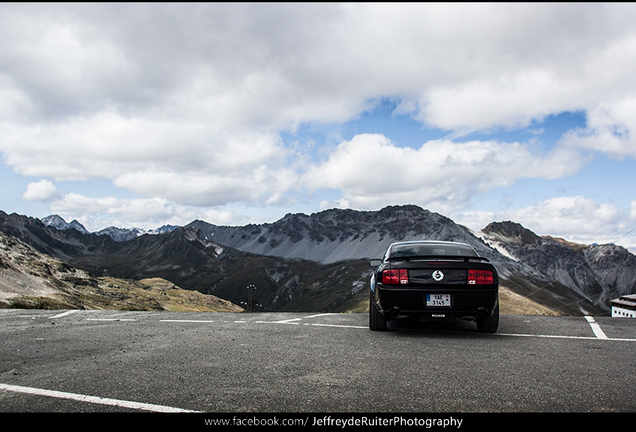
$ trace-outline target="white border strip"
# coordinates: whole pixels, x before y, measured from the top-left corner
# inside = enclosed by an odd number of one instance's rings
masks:
[[[585,318],[588,322],[597,338],[602,339],[609,339],[606,335],[602,330],[599,325],[594,319],[592,316],[590,316],[586,315]]]
[[[320,314],[312,315],[304,317],[305,318],[312,318],[325,316],[332,315],[341,315],[341,313],[322,313]]]
[[[35,388],[4,384],[0,383],[0,390],[4,390],[9,391],[57,398],[74,400],[83,402],[106,405],[157,412],[170,413],[197,412],[194,411],[158,405],[112,399],[90,396],[76,394]]]
[[[524,337],[544,338],[563,339],[593,340],[597,340],[602,339],[610,341],[619,341],[636,342],[636,339],[626,338],[601,338],[594,336],[576,336],[554,335],[528,334],[521,334],[501,333],[497,332],[492,334],[485,334],[483,335],[496,336]]]
[[[289,324],[298,325],[301,323],[292,321],[300,321],[304,318],[293,318],[291,319],[275,321],[255,321],[255,323],[264,324]]]
[[[306,325],[320,327],[328,327],[347,328],[368,329],[368,326],[364,326],[346,325],[326,324],[312,323],[307,323],[303,325]]]
[[[49,318],[52,318],[50,319],[60,318],[71,314],[80,311],[78,310],[72,310],[65,312],[55,315]]]
[[[176,319],[167,319],[163,320],[160,320],[160,322],[174,322],[193,323],[212,323],[215,321],[209,320],[188,320],[180,319],[182,320]]]

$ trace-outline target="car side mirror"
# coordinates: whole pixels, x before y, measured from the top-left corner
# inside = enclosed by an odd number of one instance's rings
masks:
[[[380,266],[383,262],[384,261],[379,259],[375,259],[370,261],[370,266],[372,267],[376,267]]]

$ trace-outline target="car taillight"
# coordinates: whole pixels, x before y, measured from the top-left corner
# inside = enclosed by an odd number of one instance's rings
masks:
[[[485,270],[469,269],[468,272],[468,284],[475,284],[479,285],[484,284],[494,284],[494,279],[493,272],[489,270]]]
[[[408,271],[405,269],[394,269],[390,270],[384,270],[382,273],[382,284],[408,284],[409,282],[408,275]]]

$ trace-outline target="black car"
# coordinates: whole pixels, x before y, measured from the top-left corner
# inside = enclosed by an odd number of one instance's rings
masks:
[[[478,332],[496,333],[499,321],[498,277],[495,267],[485,258],[479,256],[471,246],[463,243],[435,241],[411,241],[392,244],[387,250],[383,260],[371,260],[371,266],[377,267],[371,277],[370,290],[369,326],[371,330],[386,330],[388,321],[403,318],[415,318],[423,320],[444,320],[457,318],[476,321]]]

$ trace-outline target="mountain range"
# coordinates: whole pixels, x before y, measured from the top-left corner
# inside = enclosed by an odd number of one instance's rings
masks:
[[[0,307],[19,308],[137,310],[160,311],[164,310],[181,311],[240,312],[244,309],[214,296],[181,289],[169,281],[159,278],[150,278],[139,280],[130,280],[108,277],[96,277],[83,270],[77,269],[63,261],[37,251],[32,247],[0,230]]]
[[[606,315],[610,312],[609,299],[636,292],[636,257],[626,249],[615,245],[581,245],[546,236],[540,236],[512,221],[494,222],[479,232],[474,232],[444,216],[412,205],[387,207],[378,211],[363,211],[332,209],[312,214],[289,214],[276,222],[241,226],[219,226],[196,220],[183,227],[168,226],[149,232],[110,228],[91,234],[77,220],[70,223],[55,215],[42,219],[0,212],[0,229],[37,250],[97,277],[114,277],[135,280],[160,277],[184,289],[218,297],[239,305],[247,302],[247,286],[256,286],[260,311],[363,311],[368,304],[369,259],[382,257],[387,247],[395,241],[427,239],[467,242],[495,265],[500,276],[503,296],[515,304],[528,303],[554,314],[577,315],[586,313]]]
[[[97,235],[107,235],[117,241],[124,241],[129,240],[144,234],[159,234],[171,231],[179,227],[172,225],[165,225],[154,230],[147,231],[143,229],[134,227],[132,228],[121,228],[113,226],[108,227],[96,232]],[[51,215],[40,220],[46,225],[61,230],[75,229],[84,234],[91,234],[81,223],[76,220],[71,221],[70,223],[66,222],[63,218],[58,215]]]

